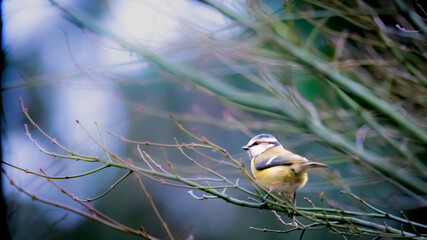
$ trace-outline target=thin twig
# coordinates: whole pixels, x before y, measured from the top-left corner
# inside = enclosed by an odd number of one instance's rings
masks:
[[[145,186],[140,175],[139,174],[135,174],[135,176],[140,186],[148,200],[157,217],[160,221],[163,227],[168,235],[169,239],[174,240],[174,238],[166,222],[161,215],[157,208],[155,203]]]

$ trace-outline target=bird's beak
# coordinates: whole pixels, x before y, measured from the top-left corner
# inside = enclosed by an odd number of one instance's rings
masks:
[[[242,147],[242,149],[247,150],[250,148],[246,145]]]

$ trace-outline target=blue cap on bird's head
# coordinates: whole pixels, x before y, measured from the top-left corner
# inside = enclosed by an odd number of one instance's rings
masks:
[[[248,144],[242,147],[245,150],[249,150],[250,147],[257,145],[261,143],[267,143],[274,144],[274,145],[278,144],[278,140],[272,135],[268,134],[261,134],[254,136],[248,143]]]

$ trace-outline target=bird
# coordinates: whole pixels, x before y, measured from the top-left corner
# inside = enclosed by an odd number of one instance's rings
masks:
[[[296,192],[306,185],[308,178],[307,169],[312,168],[328,168],[328,166],[322,163],[310,161],[303,157],[284,148],[274,136],[269,134],[260,134],[253,137],[242,149],[247,150],[251,159],[251,171],[256,181],[270,192],[275,191],[284,196],[288,196],[288,198],[295,207],[296,201]],[[288,215],[293,219],[293,214],[292,213]]]

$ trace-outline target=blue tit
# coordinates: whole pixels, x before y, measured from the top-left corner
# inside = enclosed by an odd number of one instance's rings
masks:
[[[312,168],[327,168],[328,166],[324,164],[310,161],[303,157],[286,150],[275,137],[269,134],[261,134],[252,138],[247,145],[243,146],[243,149],[248,151],[251,161],[251,171],[258,183],[270,191],[276,191],[283,195],[288,195],[292,203],[295,204],[296,192],[303,187],[304,187],[308,180],[307,169]]]

